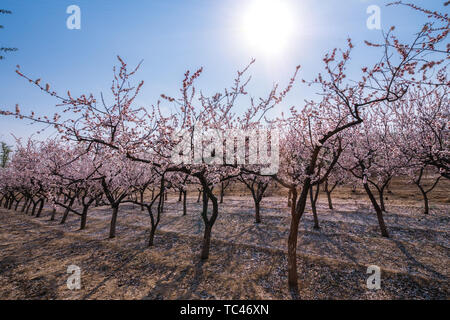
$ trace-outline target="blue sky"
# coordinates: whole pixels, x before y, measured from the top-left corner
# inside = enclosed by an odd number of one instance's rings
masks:
[[[379,51],[364,47],[363,40],[380,40],[381,31],[368,29],[365,24],[368,17],[366,10],[369,5],[379,5],[381,9],[381,23],[384,30],[395,24],[397,34],[409,40],[425,21],[425,17],[407,8],[384,7],[390,1],[370,0],[284,0],[294,20],[294,28],[283,51],[277,55],[269,57],[248,45],[242,35],[242,22],[248,11],[250,0],[131,0],[127,1],[95,0],[72,1],[60,0],[2,0],[0,7],[13,11],[13,15],[0,15],[0,23],[6,27],[0,30],[0,45],[20,48],[17,52],[8,54],[5,60],[0,61],[0,108],[12,108],[17,102],[24,111],[33,110],[38,114],[53,113],[56,101],[42,93],[14,73],[15,67],[19,63],[23,72],[35,79],[40,78],[58,92],[63,93],[70,89],[73,94],[108,92],[112,77],[112,66],[116,64],[116,55],[123,57],[129,65],[134,65],[143,59],[143,64],[135,80],[145,80],[145,85],[137,101],[138,105],[147,106],[156,102],[161,94],[176,95],[185,70],[204,66],[204,72],[197,84],[205,93],[212,93],[231,85],[236,71],[256,57],[256,64],[251,68],[252,80],[249,90],[254,96],[265,95],[274,83],[286,84],[297,64],[303,66],[299,77],[311,79],[321,70],[323,54],[335,47],[345,47],[347,37],[351,37],[356,47],[352,62],[355,71],[379,57]],[[26,122],[0,116],[0,140],[13,143],[12,133],[19,137],[27,137],[41,127]],[[310,98],[312,93],[298,83],[283,104],[273,111],[274,115],[294,105],[301,106],[304,98]],[[75,4],[81,8],[81,30],[69,30],[66,26],[66,7]],[[444,11],[443,1],[412,1],[424,7]]]

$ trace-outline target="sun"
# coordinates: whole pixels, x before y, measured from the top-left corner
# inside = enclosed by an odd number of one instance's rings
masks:
[[[253,0],[245,11],[243,17],[243,30],[244,40],[255,53],[260,53],[271,56],[282,53],[288,45],[294,30],[294,20],[292,11],[287,2],[282,0]]]

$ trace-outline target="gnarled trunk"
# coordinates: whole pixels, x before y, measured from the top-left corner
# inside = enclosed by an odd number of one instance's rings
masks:
[[[313,229],[320,229],[319,222],[317,214],[316,204],[319,187],[320,186],[317,186],[317,190],[315,195],[313,191],[313,186],[310,186],[310,191],[309,189],[311,208],[313,213],[314,225]]]
[[[260,208],[260,200],[256,199],[255,200],[255,223],[261,223]]]
[[[8,205],[8,210],[11,210],[14,202],[15,198],[13,195],[9,200]]]
[[[330,192],[326,192],[327,196],[328,203],[329,209],[333,210],[333,206],[332,201],[331,194]]]
[[[144,194],[145,190],[141,190],[140,193],[141,210],[142,211],[144,211],[144,204],[143,206],[144,198]]]
[[[35,210],[36,212],[37,204],[40,202],[38,201],[33,201],[33,206],[31,214],[31,216],[34,216],[35,214]]]
[[[43,207],[45,202],[45,198],[44,200],[43,198],[39,200],[40,205],[39,203],[38,213],[37,211],[36,217],[40,217],[40,216],[42,212]]]
[[[30,200],[27,205],[25,213],[26,214],[28,215],[29,210],[31,206],[31,205],[33,202],[32,198],[30,198]]]
[[[25,199],[25,201],[22,207],[21,212],[24,212],[29,202],[30,201],[28,197]]]
[[[388,238],[389,236],[384,220],[383,216],[383,212],[381,208],[378,204],[376,200],[367,183],[363,183],[364,188],[369,197],[370,200],[376,212],[378,221],[382,236]]]
[[[380,205],[380,209],[384,212],[386,212],[385,207],[384,199],[383,194],[384,196],[384,192],[385,191],[381,190],[379,192]]]
[[[70,198],[69,204],[67,206],[66,210],[65,210],[62,218],[60,224],[64,224],[65,223],[71,208],[75,200],[75,197],[71,197],[73,198]]]
[[[17,211],[19,205],[22,199],[23,198],[20,198],[16,200],[16,204],[14,210]]]
[[[218,199],[213,195],[211,190],[207,189],[209,187],[204,185],[203,190],[203,205],[202,216],[204,223],[205,228],[204,231],[204,235],[202,243],[201,257],[202,261],[208,259],[209,255],[210,248],[211,234],[212,228],[214,224],[218,214]],[[208,220],[208,203],[210,199],[212,203],[212,213],[210,218]]]
[[[209,223],[205,225],[204,235],[202,243],[201,259],[205,260],[208,259],[209,255],[210,247],[211,235],[212,227]]]
[[[330,210],[333,210],[333,207],[331,195],[332,192],[330,190],[328,185],[328,181],[326,181],[325,184],[325,191],[327,195],[328,205]]]
[[[84,230],[86,227],[87,220],[87,216],[89,205],[83,205],[83,209],[81,214],[80,229],[78,230]]]
[[[112,216],[110,224],[110,227],[109,238],[114,238],[116,233],[116,227],[117,217],[118,213],[119,205],[113,205],[112,208]]]
[[[427,193],[420,184],[416,184],[421,192],[421,193],[423,197],[424,203],[424,214],[429,214],[429,202],[428,198]]]
[[[155,227],[152,225],[150,232],[148,243],[148,247],[152,247],[154,244],[154,238],[156,231],[156,227]]]
[[[160,221],[160,217],[163,210],[164,199],[163,196],[165,188],[165,181],[164,176],[161,180],[160,189],[160,193],[156,196],[160,198],[158,200],[157,213],[156,220],[154,216],[152,209],[153,201],[148,205],[146,205],[151,221],[151,228],[148,243],[148,247],[150,247],[154,245],[154,238],[157,228],[158,225]]]
[[[185,189],[183,192],[183,215],[184,217],[187,213],[187,192]]]
[[[50,221],[54,221],[55,219],[56,212],[56,208],[53,208],[52,211],[51,218],[50,216]]]
[[[297,247],[298,229],[299,225],[300,217],[296,212],[297,196],[297,191],[293,188],[290,193],[291,193],[291,218],[289,234],[288,239],[288,282],[289,288],[293,294],[298,294],[298,285],[297,262],[297,257],[296,253]]]
[[[415,183],[421,192],[422,195],[424,200],[424,214],[429,214],[429,204],[428,193],[432,191],[437,185],[442,176],[439,176],[435,181],[431,187],[430,187],[426,190],[421,184],[421,182],[425,168],[423,167],[419,170],[419,175]]]
[[[224,203],[223,202],[224,196],[224,191],[225,187],[223,182],[221,183],[220,198],[220,204]]]

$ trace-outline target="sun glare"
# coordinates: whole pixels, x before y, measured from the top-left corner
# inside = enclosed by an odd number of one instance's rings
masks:
[[[273,55],[281,53],[287,47],[294,29],[294,21],[292,13],[287,2],[282,0],[253,0],[250,5],[245,11],[243,19],[243,28],[244,40],[254,52],[269,55]]]

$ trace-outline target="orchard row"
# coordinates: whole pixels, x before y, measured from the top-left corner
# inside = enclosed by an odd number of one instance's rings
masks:
[[[383,218],[385,207],[383,194],[394,176],[407,176],[423,193],[425,213],[428,213],[428,194],[441,178],[450,178],[449,117],[449,83],[446,69],[449,57],[449,46],[446,42],[450,21],[449,16],[412,6],[413,9],[426,14],[430,20],[407,43],[397,39],[394,27],[386,32],[381,43],[366,43],[380,59],[371,66],[357,66],[360,71],[357,79],[350,80],[347,70],[354,47],[349,38],[345,50],[334,49],[323,57],[324,67],[313,80],[302,80],[303,85],[312,87],[319,92],[318,98],[292,107],[288,115],[269,119],[270,110],[282,103],[297,82],[301,68],[297,67],[285,88],[275,85],[266,96],[256,99],[247,92],[250,64],[238,72],[231,86],[210,96],[206,96],[195,85],[203,70],[185,73],[178,98],[162,94],[160,101],[148,108],[136,106],[135,99],[143,86],[143,81],[133,85],[132,79],[139,67],[131,70],[119,56],[111,87],[111,102],[107,103],[103,95],[97,98],[92,93],[75,97],[68,91],[64,96],[52,90],[49,85],[25,75],[18,66],[17,74],[58,101],[54,115],[24,114],[17,105],[14,111],[0,111],[4,115],[25,119],[55,127],[58,137],[42,142],[32,141],[20,142],[9,164],[0,171],[0,192],[4,206],[40,215],[44,202],[64,209],[63,222],[70,213],[80,216],[80,229],[85,227],[89,210],[92,206],[108,203],[111,208],[110,237],[114,237],[119,206],[123,203],[134,203],[147,211],[151,220],[150,247],[164,208],[166,190],[178,190],[185,199],[188,185],[196,185],[201,191],[203,207],[201,214],[204,224],[201,258],[208,259],[213,226],[220,212],[220,201],[215,190],[235,180],[243,182],[251,192],[255,205],[255,221],[260,222],[260,203],[269,183],[274,181],[288,190],[291,216],[288,244],[288,278],[290,289],[298,291],[297,258],[297,242],[299,223],[309,200],[318,226],[317,212],[315,206],[320,186],[324,187],[332,208],[332,193],[339,184],[362,185],[377,216],[382,237],[390,236]],[[180,131],[194,142],[197,126],[218,131],[235,130],[245,131],[275,129],[279,132],[279,167],[276,173],[265,174],[264,165],[235,163],[212,164],[206,161],[173,164],[172,156],[177,147]],[[425,188],[422,181],[425,172],[430,172],[437,178],[433,186]],[[201,141],[202,146],[212,154],[202,154],[206,159],[214,155],[214,148],[208,148],[210,141]],[[169,105],[174,112],[162,112],[161,104]]]

